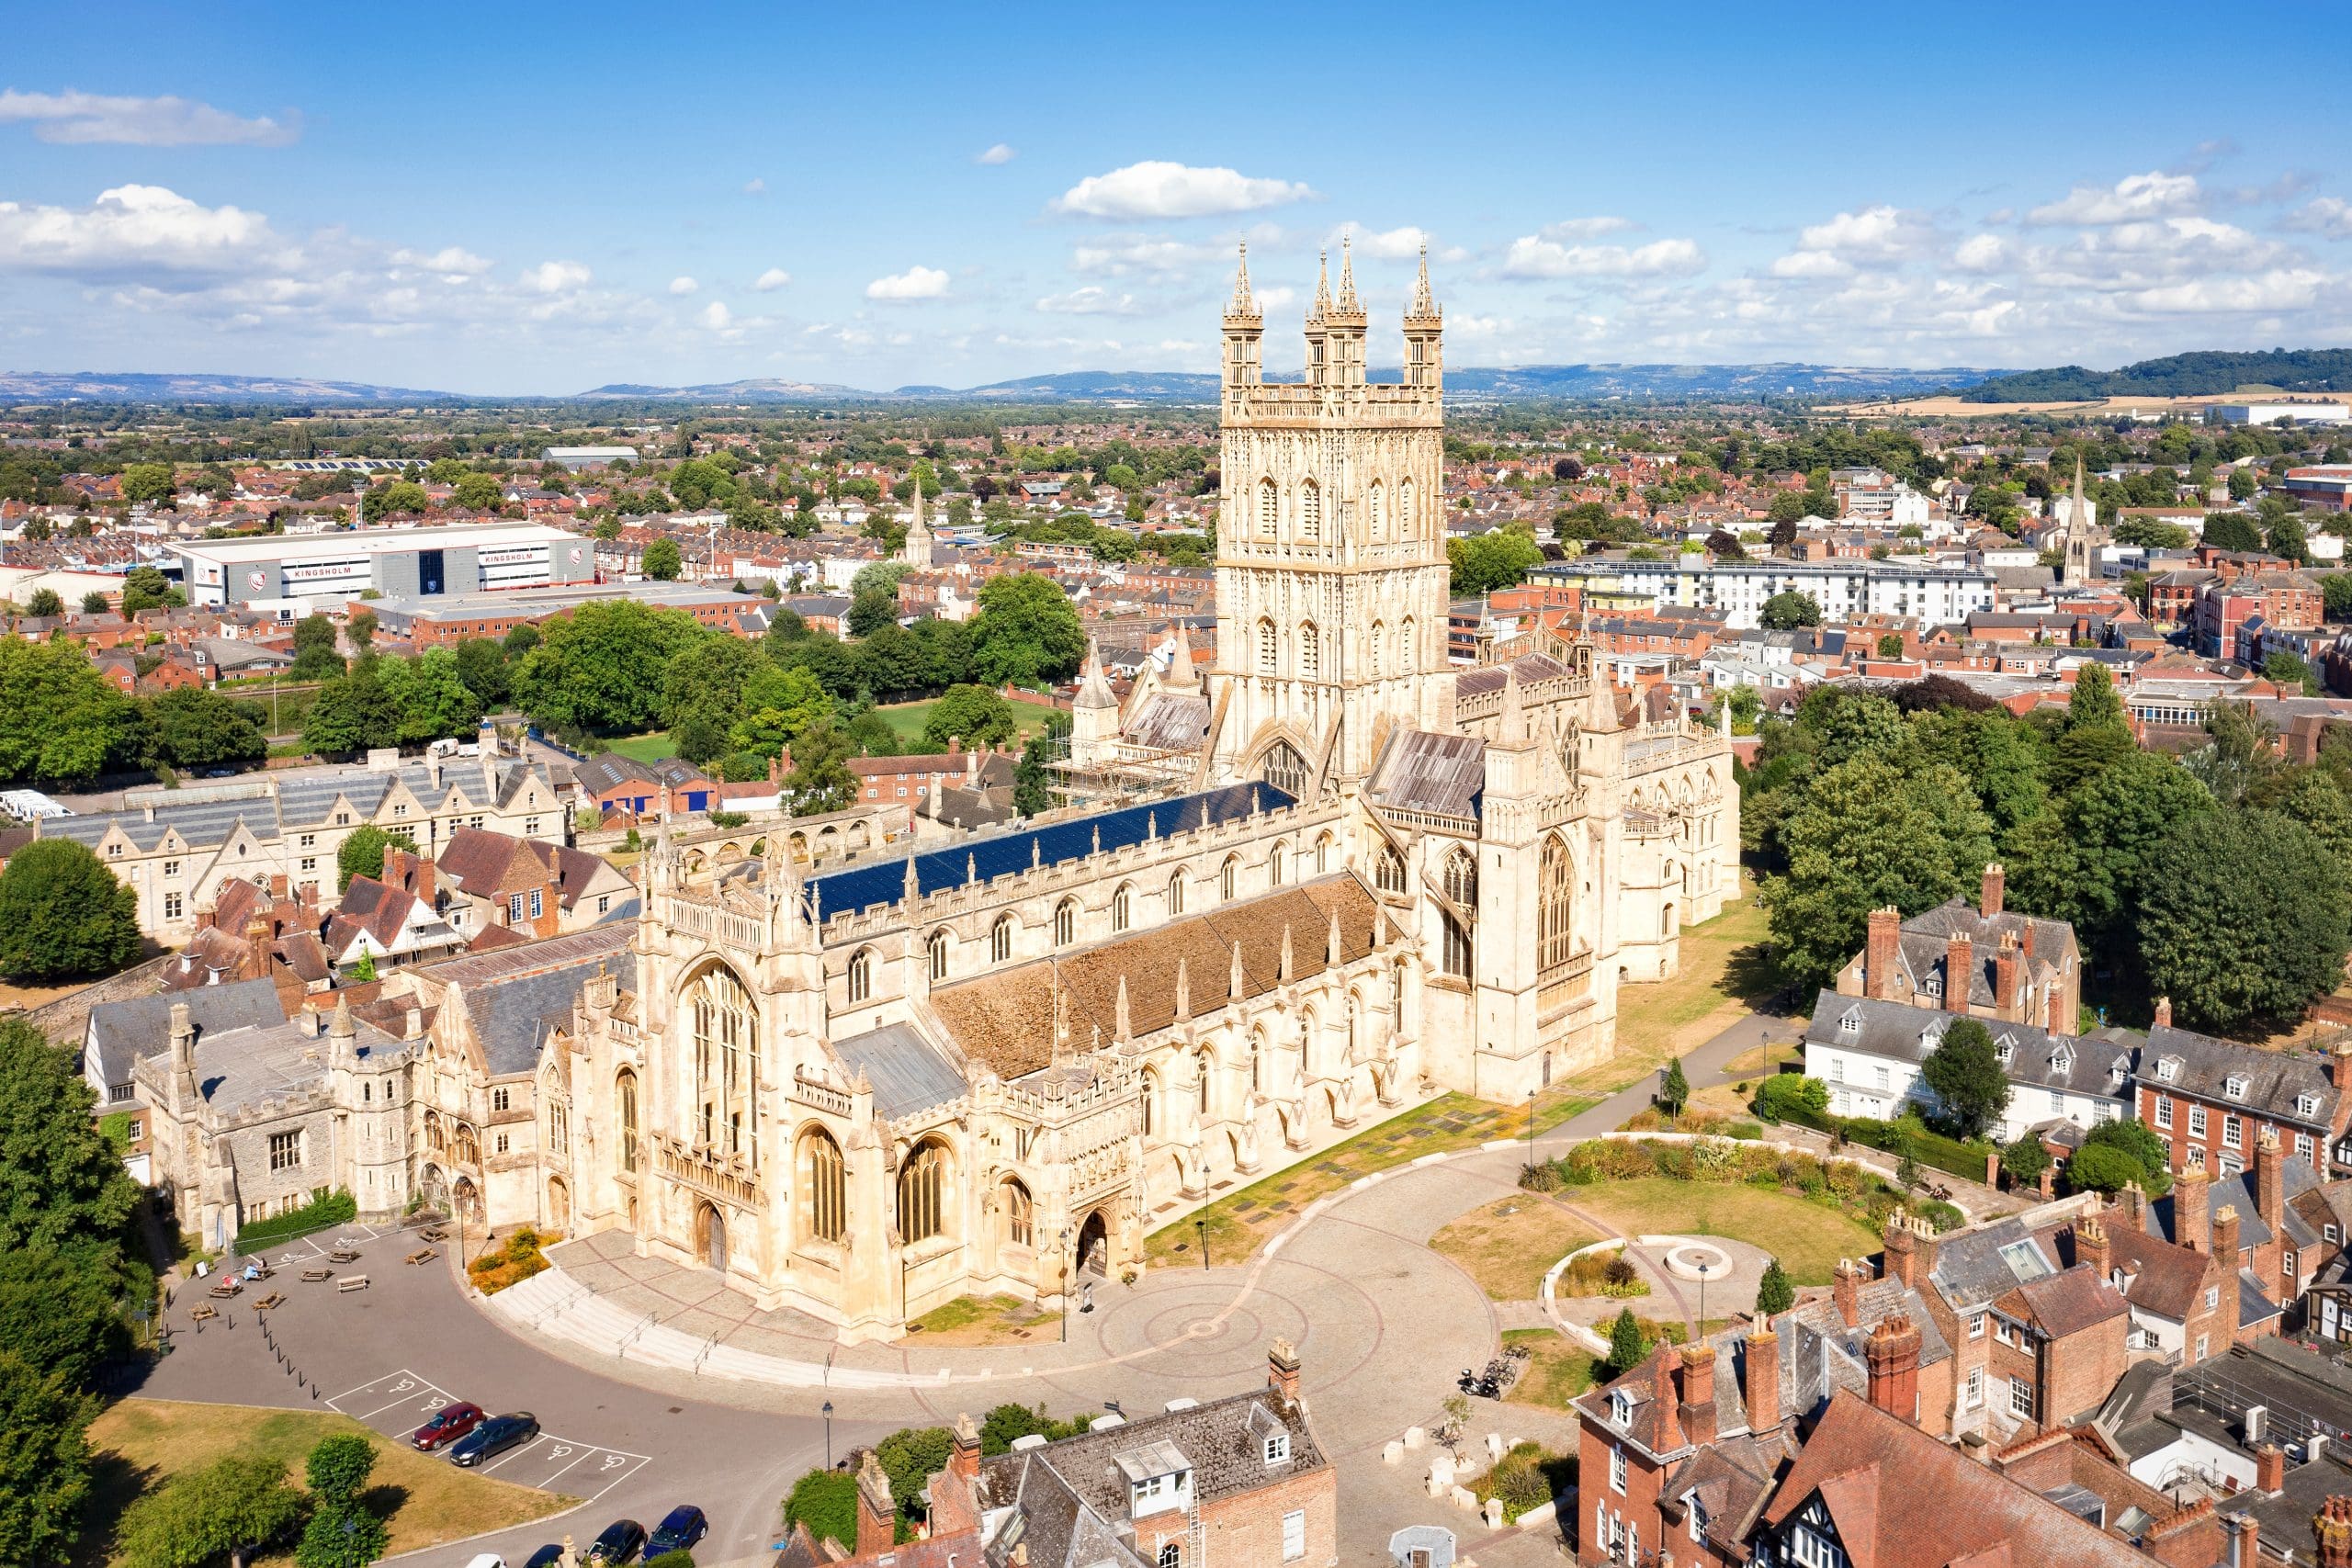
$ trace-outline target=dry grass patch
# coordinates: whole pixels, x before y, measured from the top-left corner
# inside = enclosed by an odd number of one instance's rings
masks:
[[[1565,1209],[1537,1194],[1521,1192],[1468,1212],[1437,1232],[1428,1243],[1430,1248],[1462,1267],[1491,1299],[1501,1303],[1535,1300],[1544,1273],[1565,1255],[1601,1238]]]
[[[1526,1348],[1531,1356],[1521,1374],[1505,1396],[1505,1403],[1560,1410],[1571,1399],[1589,1390],[1596,1381],[1596,1359],[1553,1329],[1538,1328],[1504,1331],[1501,1338],[1505,1348]]]
[[[1753,1002],[1775,989],[1762,959],[1769,921],[1750,882],[1743,875],[1740,898],[1711,920],[1685,928],[1679,935],[1680,968],[1675,978],[1658,982],[1629,983],[1620,987],[1615,1055],[1570,1082],[1578,1090],[1606,1093],[1648,1075],[1670,1058],[1681,1056],[1748,1014]]]
[[[423,1454],[375,1433],[352,1418],[334,1414],[130,1398],[103,1412],[90,1431],[91,1447],[101,1458],[90,1517],[110,1525],[135,1498],[172,1477],[196,1472],[230,1454],[265,1456],[284,1461],[295,1484],[301,1485],[303,1461],[321,1438],[348,1432],[366,1435],[378,1453],[367,1498],[387,1519],[390,1555],[412,1551],[547,1517],[572,1505],[578,1499],[500,1481],[451,1464],[444,1457]],[[90,1540],[77,1561],[93,1565],[114,1562],[109,1540]]]
[[[989,1297],[963,1296],[943,1304],[910,1323],[910,1332],[921,1332],[924,1343],[955,1346],[989,1346],[1054,1338],[1058,1334],[1058,1320],[1054,1314],[1041,1311],[1034,1304],[1006,1293]]]
[[[1881,1247],[1878,1234],[1838,1209],[1783,1191],[1735,1184],[1648,1177],[1575,1188],[1568,1194],[1577,1207],[1628,1235],[1660,1234],[1722,1236],[1745,1241],[1777,1256],[1793,1284],[1828,1284],[1839,1258],[1868,1256]]]

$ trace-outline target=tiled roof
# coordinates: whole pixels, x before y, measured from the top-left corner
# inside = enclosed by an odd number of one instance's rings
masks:
[[[186,1002],[199,1036],[282,1023],[287,1015],[275,986],[267,978],[256,978],[98,1004],[91,1009],[85,1027],[85,1047],[96,1051],[106,1083],[130,1083],[134,1062],[168,1048],[170,1007]]]
[[[929,1041],[909,1023],[895,1023],[832,1043],[832,1050],[853,1080],[862,1073],[869,1081],[877,1111],[885,1120],[894,1120],[961,1099],[967,1089],[963,1072],[948,1053]]]
[[[1962,1015],[1897,1000],[1846,996],[1826,988],[1820,992],[1805,1042],[1919,1066],[1940,1045],[1945,1032]],[[2052,1034],[2031,1026],[1980,1018],[1997,1049],[2006,1044],[2010,1054],[2004,1069],[2012,1083],[2110,1099],[2126,1098],[2133,1053],[2112,1043]]]
[[[2232,1106],[2323,1133],[2328,1131],[2338,1099],[2327,1057],[2280,1051],[2270,1051],[2161,1024],[2151,1029],[2140,1060],[2139,1080],[2160,1093],[2191,1096],[2221,1105]],[[2227,1092],[2230,1078],[2245,1079],[2243,1093],[2233,1097]],[[2297,1103],[2305,1095],[2315,1099],[2314,1110],[2303,1111]]]
[[[1995,1301],[1996,1309],[2015,1319],[2034,1324],[2052,1338],[2065,1337],[2129,1313],[2129,1305],[2109,1281],[2086,1269],[2070,1269],[2024,1282]]]
[[[412,972],[423,988],[459,985],[471,1030],[492,1077],[531,1072],[549,1031],[569,1026],[580,991],[600,970],[615,975],[623,989],[634,988],[633,926],[617,923],[489,951],[478,951],[423,966]]]
[[[1487,743],[1477,737],[1402,729],[1391,736],[1374,767],[1369,793],[1381,807],[1416,810],[1476,820],[1479,815],[1485,776],[1484,757]]]

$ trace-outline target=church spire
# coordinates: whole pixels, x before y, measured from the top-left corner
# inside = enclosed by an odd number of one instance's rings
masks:
[[[1170,623],[1173,645],[1164,687],[1170,692],[1189,693],[1197,691],[1199,684],[1197,673],[1191,653],[1188,633],[1182,623]]]
[[[1328,251],[1318,251],[1318,280],[1310,320],[1319,322],[1330,313],[1333,302],[1329,285],[1328,264]]]
[[[1351,236],[1343,236],[1342,252],[1342,268],[1337,308],[1341,313],[1362,314],[1352,273],[1351,254]]]
[[[1226,311],[1227,320],[1261,320],[1261,313],[1255,302],[1247,265],[1247,244],[1245,240],[1239,243],[1238,262],[1233,294]]]
[[[1080,687],[1073,703],[1075,708],[1095,708],[1116,707],[1117,700],[1110,685],[1100,658],[1099,644],[1090,638],[1087,659],[1081,673]]]
[[[1419,274],[1407,317],[1408,321],[1434,321],[1442,319],[1442,312],[1434,301],[1428,266],[1428,245],[1424,241],[1420,246]]]

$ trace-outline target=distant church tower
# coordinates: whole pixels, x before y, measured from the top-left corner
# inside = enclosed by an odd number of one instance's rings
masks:
[[[933,536],[925,521],[924,501],[920,476],[913,477],[913,518],[902,545],[901,558],[904,563],[917,570],[928,570],[933,566],[934,543]]]
[[[1251,294],[1245,248],[1223,324],[1221,491],[1217,588],[1220,642],[1213,683],[1216,777],[1258,777],[1297,794],[1319,774],[1335,788],[1364,777],[1390,728],[1430,727],[1437,716],[1439,677],[1447,673],[1448,570],[1442,509],[1442,316],[1430,292],[1425,246],[1414,295],[1404,320],[1405,380],[1396,384],[1366,383],[1366,322],[1346,247],[1336,299],[1324,264],[1306,325],[1306,384],[1267,384],[1262,378],[1262,315]]]
[[[2100,579],[2098,553],[2101,539],[2095,514],[2086,501],[2083,461],[2078,454],[2071,506],[2063,536],[2063,560],[2060,578],[2061,586],[2076,587],[2095,585]]]

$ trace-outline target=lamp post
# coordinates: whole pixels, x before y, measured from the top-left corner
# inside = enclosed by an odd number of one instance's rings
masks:
[[[1205,1219],[1196,1218],[1195,1223],[1197,1237],[1204,1271],[1210,1269],[1209,1246],[1206,1235]]]
[[[834,1408],[831,1401],[827,1400],[820,1405],[820,1411],[824,1423],[826,1468],[829,1472],[832,1467],[832,1455],[831,1431],[831,1424]]]
[[[1061,1230],[1059,1241],[1061,1268],[1060,1338],[1065,1345],[1068,1340],[1069,1298],[1072,1269],[1070,1251],[1073,1236],[1072,1229],[1066,1224]]]
[[[1539,1090],[1532,1088],[1529,1094],[1528,1163],[1533,1165],[1535,1157],[1536,1126],[1536,1108]]]

